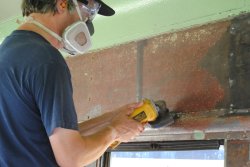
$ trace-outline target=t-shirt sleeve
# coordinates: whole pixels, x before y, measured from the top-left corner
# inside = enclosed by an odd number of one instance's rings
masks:
[[[41,115],[41,119],[43,123],[48,136],[52,135],[54,129],[58,127],[69,129],[78,130],[77,117],[73,101],[73,93],[71,80],[71,76],[67,65],[51,61],[51,63],[44,64],[37,68],[33,78],[32,85],[36,103]]]

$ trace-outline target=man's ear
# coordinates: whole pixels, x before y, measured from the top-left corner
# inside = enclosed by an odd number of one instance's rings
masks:
[[[67,4],[68,6],[67,1],[68,0],[57,0],[57,10],[59,13],[63,13],[66,9],[67,11]]]

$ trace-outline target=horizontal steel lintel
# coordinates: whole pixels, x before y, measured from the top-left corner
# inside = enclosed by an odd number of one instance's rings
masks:
[[[195,113],[190,112],[188,113],[178,113],[179,117],[174,124],[170,126],[158,128],[159,129],[153,129],[149,127],[139,136],[134,141],[150,141],[183,140],[206,140],[221,139],[236,140],[234,139],[241,140],[250,140],[250,115],[245,112],[241,112],[237,113],[236,111],[230,113],[230,109],[219,109],[215,110]],[[239,111],[244,111],[249,109],[242,109]]]
[[[163,141],[186,140],[216,140],[221,139],[236,140],[250,140],[250,115],[243,115],[234,113],[230,115],[230,109],[218,109],[214,110],[201,112],[178,113],[179,118],[175,122],[175,123],[169,126],[154,129],[148,126],[142,134],[134,139],[134,141]],[[82,128],[79,126],[80,133]]]
[[[136,142],[153,141],[171,141],[194,140],[219,140],[223,139],[232,140],[250,140],[250,131],[244,131],[246,132],[238,131],[231,131],[223,132],[225,131],[218,132],[194,130],[192,131],[181,131],[181,130],[174,132],[173,133],[174,129],[169,130],[169,132],[166,128],[165,130],[160,130],[157,132],[152,133],[152,131],[150,130],[145,131],[144,133],[137,137],[132,141]],[[166,133],[161,133],[164,132]]]

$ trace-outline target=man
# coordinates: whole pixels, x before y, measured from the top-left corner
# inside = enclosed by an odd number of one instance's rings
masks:
[[[143,131],[144,127],[139,123],[127,117],[133,110],[141,105],[138,103],[130,104],[81,124],[84,136],[81,136],[78,131],[77,119],[72,97],[72,87],[70,77],[70,73],[65,61],[57,49],[63,49],[72,54],[84,53],[90,47],[91,43],[89,36],[88,28],[93,31],[91,22],[96,14],[111,15],[115,12],[100,0],[93,1],[79,0],[23,0],[22,7],[23,15],[28,17],[27,21],[23,24],[8,37],[4,41],[0,47],[0,147],[0,167],[50,167],[54,166],[71,167],[83,166],[88,164],[99,158],[108,147],[115,141],[126,142]]]

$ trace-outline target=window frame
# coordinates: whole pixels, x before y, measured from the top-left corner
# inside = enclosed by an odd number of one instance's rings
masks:
[[[115,149],[111,149],[109,148],[100,159],[100,163],[99,163],[98,167],[110,167],[111,153],[114,152],[123,152],[128,151],[126,152],[132,151],[130,152],[137,151],[185,151],[198,150],[202,150],[219,149],[220,145],[224,145],[224,140],[191,140],[189,141],[161,141],[155,142],[157,141],[149,142],[136,142],[122,143],[117,147]]]

